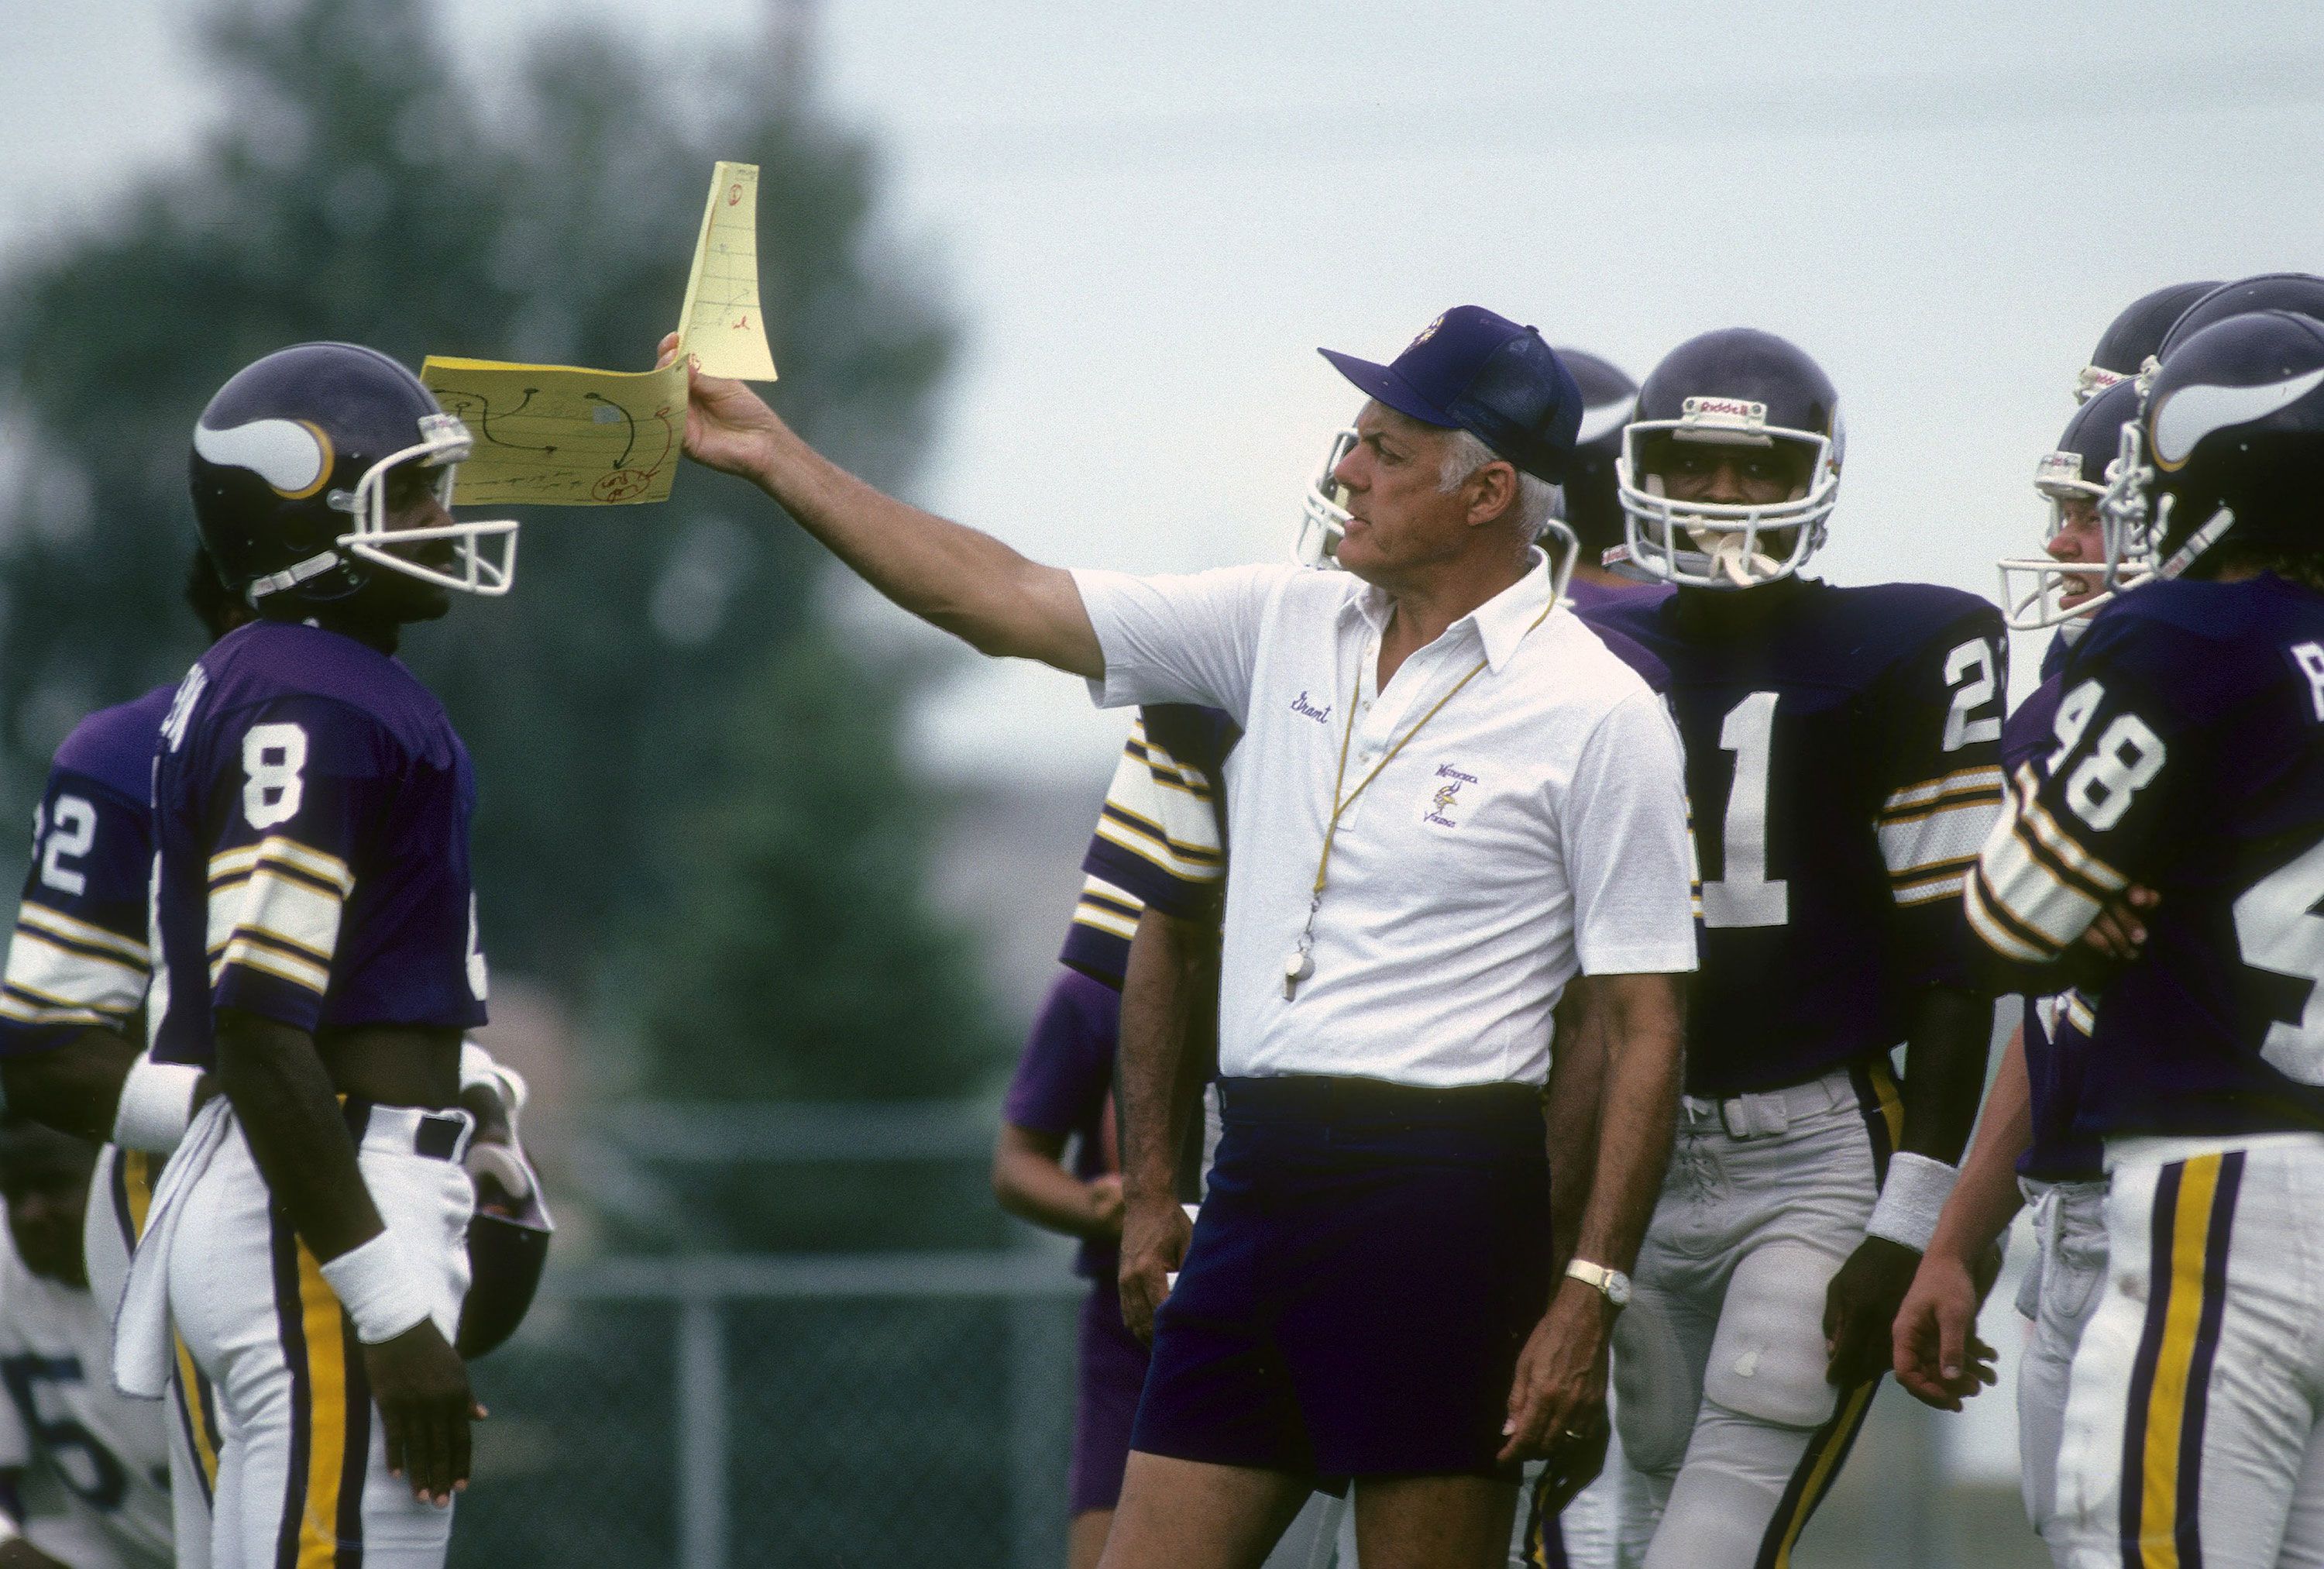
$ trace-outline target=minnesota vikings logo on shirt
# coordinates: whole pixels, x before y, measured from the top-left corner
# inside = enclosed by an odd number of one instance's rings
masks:
[[[1460,825],[1448,815],[1460,804],[1457,798],[1463,784],[1475,785],[1478,781],[1477,778],[1445,764],[1437,769],[1435,777],[1443,781],[1433,795],[1431,808],[1424,813],[1424,821],[1440,826],[1457,828]]]

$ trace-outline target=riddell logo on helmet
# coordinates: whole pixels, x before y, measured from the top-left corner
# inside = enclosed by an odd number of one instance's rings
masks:
[[[1728,419],[1738,419],[1756,422],[1764,421],[1766,405],[1760,402],[1719,397],[1688,397],[1683,402],[1683,416],[1689,418],[1712,416]]]

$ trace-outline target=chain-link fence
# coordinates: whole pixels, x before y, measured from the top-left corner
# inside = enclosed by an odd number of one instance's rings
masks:
[[[555,1274],[522,1336],[475,1370],[480,1397],[498,1413],[479,1429],[476,1487],[463,1501],[453,1560],[458,1565],[676,1564],[687,1569],[941,1562],[964,1569],[1061,1563],[1077,1282],[1047,1252],[773,1259],[711,1256],[604,1263]]]

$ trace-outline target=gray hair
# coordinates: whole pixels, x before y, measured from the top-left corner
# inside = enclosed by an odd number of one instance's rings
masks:
[[[1440,472],[1440,491],[1450,493],[1489,463],[1501,460],[1484,441],[1465,429],[1449,429]],[[1554,516],[1559,500],[1559,487],[1519,468],[1515,512],[1526,540],[1537,540]]]

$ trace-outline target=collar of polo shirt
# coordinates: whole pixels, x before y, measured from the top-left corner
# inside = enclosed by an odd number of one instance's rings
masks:
[[[1536,547],[1529,550],[1527,572],[1515,583],[1446,627],[1448,635],[1473,626],[1481,643],[1489,671],[1500,674],[1528,632],[1543,619],[1543,612],[1552,591],[1547,556]],[[1376,636],[1385,632],[1395,606],[1393,596],[1377,586],[1366,585],[1341,610],[1342,620],[1355,616],[1368,623]]]

